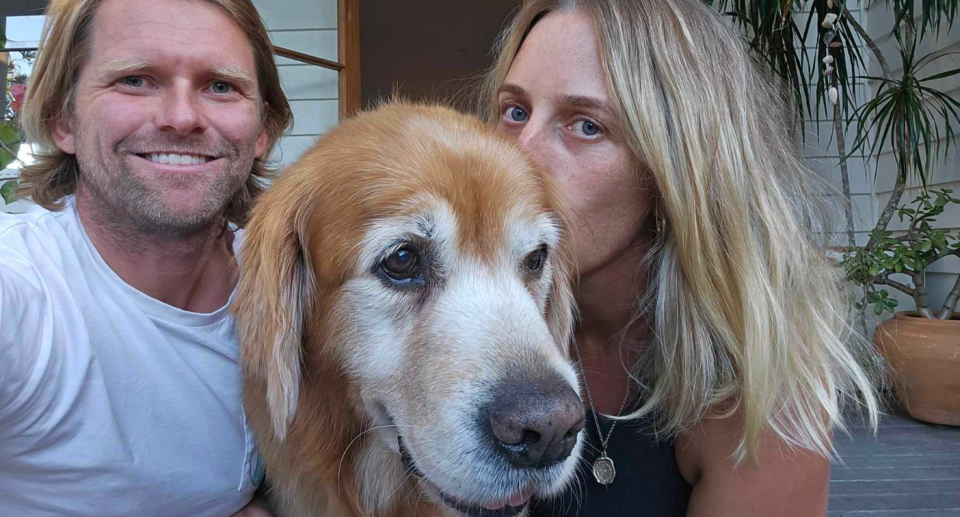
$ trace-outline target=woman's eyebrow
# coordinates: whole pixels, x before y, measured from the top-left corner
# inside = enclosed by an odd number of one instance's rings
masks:
[[[519,97],[529,97],[528,92],[523,88],[517,85],[511,84],[510,83],[501,85],[497,92],[498,94],[505,93],[510,93],[515,95]]]
[[[617,113],[610,106],[601,100],[593,97],[576,95],[560,95],[560,100],[565,103],[575,107],[577,107],[598,110],[598,111],[612,115]]]

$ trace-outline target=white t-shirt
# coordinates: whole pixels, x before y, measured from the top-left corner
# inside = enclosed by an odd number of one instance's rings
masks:
[[[187,312],[153,299],[125,283],[102,259],[84,231],[71,198],[62,212],[51,212],[38,208],[16,215],[0,214],[0,516],[51,516],[228,516],[248,503],[262,476],[253,440],[242,409],[238,345],[233,319],[226,308],[207,314]]]

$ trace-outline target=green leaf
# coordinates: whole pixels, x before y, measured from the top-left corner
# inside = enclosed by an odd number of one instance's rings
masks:
[[[0,195],[6,204],[10,204],[17,200],[16,193],[18,186],[18,182],[15,180],[11,180],[4,182],[0,188]]]
[[[960,69],[954,69],[948,71],[937,74],[925,78],[921,81],[931,81],[948,77],[955,75],[960,74]]]
[[[921,243],[919,250],[922,252],[929,252],[932,247],[932,241],[928,240],[926,240]]]
[[[883,314],[884,310],[884,306],[883,304],[877,303],[875,306],[875,312],[877,316],[879,316]]]
[[[16,159],[15,153],[19,152],[20,136],[18,131],[9,124],[0,124],[0,140],[3,144],[0,148],[0,169],[5,168]],[[14,155],[6,150],[9,149]]]
[[[872,276],[877,276],[880,272],[880,268],[877,266],[871,266],[868,271],[871,277]]]

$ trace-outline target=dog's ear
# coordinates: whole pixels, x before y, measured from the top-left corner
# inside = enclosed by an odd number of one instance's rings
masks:
[[[577,309],[575,301],[574,291],[576,279],[576,267],[569,229],[564,218],[564,223],[562,227],[562,238],[554,253],[552,280],[546,310],[547,322],[552,335],[566,357],[569,353],[571,340]]]
[[[317,288],[306,241],[308,220],[306,203],[276,195],[262,200],[246,232],[241,250],[239,290],[235,304],[245,373],[263,380],[266,386],[266,399],[276,439],[283,441],[296,412],[301,378],[302,348],[306,321],[313,307]]]

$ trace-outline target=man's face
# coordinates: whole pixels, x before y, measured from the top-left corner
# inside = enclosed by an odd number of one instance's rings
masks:
[[[80,75],[72,112],[58,124],[54,136],[60,149],[76,155],[81,168],[79,203],[85,203],[98,222],[171,237],[187,237],[210,227],[248,179],[254,159],[264,153],[267,137],[260,124],[260,103],[252,48],[242,29],[219,7],[203,0],[105,0],[95,14],[89,58]]]

